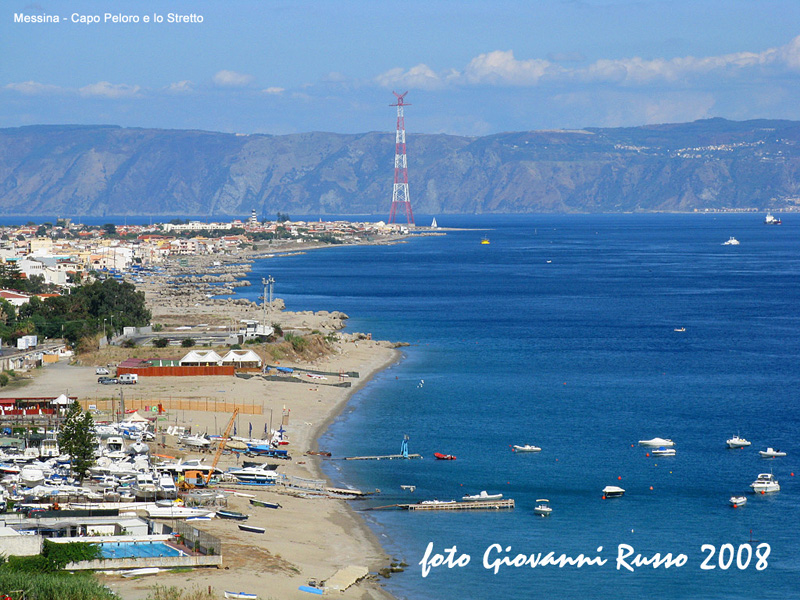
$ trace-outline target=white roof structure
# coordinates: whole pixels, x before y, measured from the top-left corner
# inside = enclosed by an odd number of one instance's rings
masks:
[[[72,404],[73,401],[68,398],[65,394],[58,395],[58,397],[51,401],[51,404],[61,406],[68,405]]]
[[[192,350],[179,361],[179,365],[200,365],[207,366],[211,365],[222,366],[222,359],[214,350]]]
[[[128,416],[125,420],[129,422],[149,422],[147,418],[142,417],[137,411],[132,414]]]
[[[231,350],[222,358],[223,364],[242,365],[244,362],[254,366],[261,367],[262,365],[262,359],[253,350],[247,349],[249,350]]]

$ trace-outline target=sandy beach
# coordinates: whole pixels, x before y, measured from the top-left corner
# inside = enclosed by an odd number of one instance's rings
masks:
[[[332,577],[338,570],[353,565],[366,567],[372,574],[390,565],[392,558],[386,554],[367,525],[343,499],[303,498],[282,493],[281,486],[246,491],[257,498],[281,503],[282,509],[274,510],[250,506],[247,498],[229,494],[228,508],[251,515],[247,524],[266,528],[265,535],[241,532],[234,521],[216,519],[195,525],[222,539],[223,567],[164,573],[136,579],[125,579],[117,575],[99,575],[123,600],[144,600],[156,585],[205,590],[210,586],[221,599],[224,590],[257,593],[260,599],[277,598],[288,600],[313,596],[297,587]],[[212,407],[217,400],[260,406],[260,414],[240,414],[237,422],[240,435],[247,435],[252,424],[253,437],[258,437],[270,423],[276,429],[283,414],[288,414],[288,436],[291,461],[281,461],[279,473],[314,479],[323,479],[319,461],[330,459],[305,452],[317,450],[317,438],[345,406],[350,396],[367,383],[372,375],[401,359],[395,343],[364,339],[364,335],[340,333],[324,356],[316,356],[307,363],[287,359],[280,362],[281,366],[298,366],[333,372],[358,371],[350,388],[334,387],[315,380],[293,383],[231,377],[141,377],[138,386],[124,386],[125,399],[154,400],[169,398],[205,399]],[[17,390],[3,390],[2,396],[45,396],[65,393],[83,400],[118,397],[122,388],[99,385],[94,367],[129,356],[145,357],[151,348],[124,349],[115,347],[81,358],[78,365],[64,361],[39,369],[27,386]],[[203,302],[192,294],[190,315],[185,310],[185,302],[164,296],[152,287],[146,290],[154,321],[174,327],[185,324],[228,322],[242,318],[261,318],[260,308],[249,302],[228,303],[207,299]],[[293,313],[276,309],[283,304],[278,301],[269,317],[286,330],[333,332],[342,328],[347,315],[333,315],[325,311]],[[167,424],[190,426],[194,432],[222,433],[232,416],[227,412],[177,410],[167,414]],[[379,585],[379,577],[370,577],[344,592],[334,592],[344,599],[391,598]],[[190,458],[202,456],[177,447],[177,437],[165,436],[166,447],[153,447],[153,453]],[[239,461],[233,454],[224,454],[217,466],[225,470]],[[171,352],[176,359],[186,352],[182,347],[158,351],[159,357]],[[207,453],[204,457],[208,463],[214,457]]]

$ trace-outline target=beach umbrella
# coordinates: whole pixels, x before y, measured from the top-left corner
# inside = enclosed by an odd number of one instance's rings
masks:
[[[250,422],[249,425],[249,432],[248,436],[251,437],[252,437],[252,422]]]
[[[233,435],[237,435],[237,432],[236,423],[234,423],[233,431]]]
[[[265,436],[268,435],[268,429],[267,424],[265,421],[264,428],[264,434]]]

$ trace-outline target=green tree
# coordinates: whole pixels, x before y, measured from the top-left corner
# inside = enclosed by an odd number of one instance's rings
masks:
[[[169,339],[164,337],[158,337],[160,338],[155,338],[152,343],[154,347],[159,348],[163,348],[167,347],[169,343]]]
[[[94,424],[92,416],[88,411],[84,412],[78,402],[73,402],[69,409],[64,422],[61,427],[58,440],[61,451],[70,455],[73,475],[81,483],[86,476],[88,470],[94,463],[94,436],[93,432]]]
[[[107,235],[111,236],[116,235],[116,228],[115,224],[111,223],[107,223],[102,226],[102,228],[106,235]]]
[[[182,340],[181,345],[182,347],[186,348],[193,347],[195,344],[195,340],[192,338],[187,337]]]

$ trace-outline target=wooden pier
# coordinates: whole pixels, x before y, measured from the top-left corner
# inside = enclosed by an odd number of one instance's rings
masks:
[[[411,504],[395,504],[386,506],[372,507],[361,510],[381,510],[392,509],[440,511],[461,510],[489,510],[512,509],[516,506],[514,499],[500,499],[502,500],[476,501],[444,502],[428,504],[421,503]]]
[[[344,460],[385,460],[408,459],[422,459],[422,455],[418,454],[410,454],[406,455],[402,454],[396,454],[394,455],[370,456],[365,456],[345,457]]]

